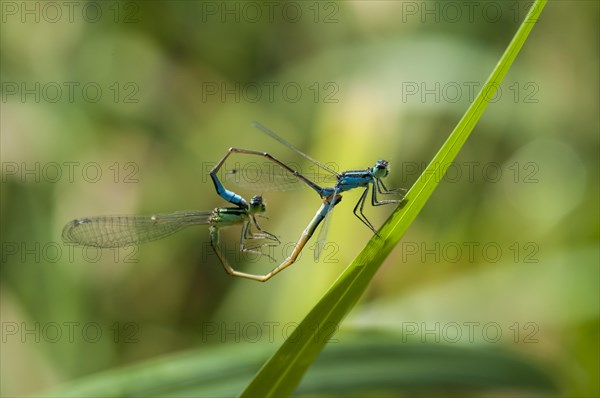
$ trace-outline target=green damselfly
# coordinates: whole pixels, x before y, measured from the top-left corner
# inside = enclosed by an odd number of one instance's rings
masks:
[[[134,215],[98,216],[75,219],[65,225],[62,232],[62,238],[65,243],[74,245],[107,248],[125,247],[162,239],[190,226],[209,225],[209,234],[211,246],[227,273],[231,275],[260,281],[263,276],[237,271],[229,263],[220,245],[220,229],[241,224],[240,247],[241,252],[252,253],[272,258],[260,249],[266,246],[275,246],[280,243],[279,239],[274,235],[261,229],[256,218],[267,210],[262,196],[254,196],[249,203],[244,200],[235,207],[219,207],[209,211],[202,211],[194,210],[146,216]],[[252,232],[252,225],[256,226],[257,232]]]

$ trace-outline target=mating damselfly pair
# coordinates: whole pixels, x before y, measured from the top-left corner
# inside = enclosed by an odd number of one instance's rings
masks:
[[[145,216],[130,215],[116,216],[99,216],[76,219],[64,226],[62,234],[63,241],[68,244],[106,248],[124,247],[161,239],[190,226],[209,225],[209,236],[211,247],[228,274],[264,282],[294,263],[318,227],[322,224],[315,250],[315,258],[319,257],[324,244],[333,209],[342,200],[342,193],[357,188],[365,189],[353,210],[354,215],[376,235],[376,230],[364,213],[364,207],[368,197],[371,192],[371,205],[400,204],[404,199],[400,189],[391,190],[386,187],[382,179],[389,175],[389,163],[384,160],[378,160],[373,167],[359,170],[350,170],[339,173],[309,156],[259,123],[253,122],[254,127],[287,147],[333,177],[332,185],[323,187],[297,170],[266,152],[236,148],[230,148],[209,173],[218,195],[234,206],[226,207],[219,207],[209,211],[201,211],[195,210]],[[249,202],[240,195],[226,188],[219,178],[218,173],[232,154],[260,157],[282,169],[290,178],[313,189],[320,197],[321,205],[297,241],[290,255],[268,273],[264,274],[254,274],[238,271],[230,265],[220,245],[220,229],[236,225],[241,225],[239,252],[256,254],[272,258],[261,249],[280,245],[280,239],[272,233],[262,230],[256,218],[264,214],[267,209],[262,196],[256,194]],[[279,189],[278,184],[274,183],[267,188]],[[380,196],[398,196],[392,199],[384,199]],[[263,184],[256,182],[257,188],[266,188]],[[235,174],[237,170],[233,169],[226,173]]]

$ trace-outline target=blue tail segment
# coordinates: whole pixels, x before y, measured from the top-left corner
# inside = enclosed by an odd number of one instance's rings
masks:
[[[216,190],[219,195],[228,202],[243,208],[248,208],[247,202],[244,198],[237,194],[233,192],[226,189],[222,184],[214,173],[211,173],[210,175],[213,181]]]

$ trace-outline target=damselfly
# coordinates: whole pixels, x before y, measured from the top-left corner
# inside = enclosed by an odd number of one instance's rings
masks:
[[[371,193],[371,205],[376,206],[387,204],[400,204],[404,199],[378,199],[377,194],[386,195],[403,195],[397,190],[389,190],[381,180],[389,175],[389,163],[384,160],[378,160],[372,168],[360,170],[351,170],[338,173],[304,153],[265,127],[254,121],[253,125],[260,130],[310,161],[318,167],[332,174],[336,179],[336,183],[329,187],[322,187],[301,173],[266,152],[235,148],[231,148],[210,172],[218,194],[226,200],[232,203],[242,203],[243,198],[224,187],[217,176],[218,172],[222,168],[229,156],[233,154],[260,156],[277,165],[285,172],[288,180],[292,178],[303,182],[317,192],[322,199],[323,203],[298,240],[291,254],[277,267],[269,274],[264,275],[266,280],[294,263],[300,253],[319,225],[324,221],[317,242],[315,253],[315,260],[319,257],[327,232],[333,208],[341,201],[341,193],[356,188],[366,188],[354,208],[354,215],[377,235],[376,230],[364,214],[364,205],[370,189]],[[234,175],[239,170],[231,169],[227,172]]]
[[[303,182],[317,192],[321,198],[328,201],[330,208],[340,200],[332,201],[327,199],[336,198],[344,192],[357,188],[365,188],[353,210],[354,215],[377,236],[377,232],[364,213],[364,207],[370,190],[371,193],[371,206],[377,206],[391,204],[401,204],[404,200],[402,193],[403,189],[388,189],[382,180],[389,175],[389,162],[385,160],[378,160],[373,167],[359,170],[350,170],[339,173],[335,171],[301,151],[296,147],[257,122],[253,122],[253,126],[292,150],[332,176],[334,180],[333,186],[322,187],[301,173],[266,152],[262,152],[235,148],[230,148],[226,155],[211,172],[211,176],[215,179],[215,174],[230,154],[235,153],[250,155],[261,156],[282,168],[287,175],[283,177],[289,181],[291,177]],[[217,193],[227,200],[231,200],[231,192],[215,182]],[[261,182],[260,189],[280,189],[281,184],[273,184]],[[398,195],[400,199],[380,199],[377,195]],[[268,176],[271,182],[281,176],[270,176],[268,171],[260,171]],[[240,173],[240,170],[232,169],[227,173],[232,174]],[[328,216],[331,212],[331,208],[324,213]],[[327,223],[321,230],[326,232]]]
[[[268,280],[295,262],[303,249],[321,223],[328,215],[331,211],[342,199],[341,195],[331,195],[323,198],[323,203],[307,226],[298,240],[291,253],[287,258],[270,272],[260,276],[256,280],[264,282]],[[210,175],[213,181],[218,194],[229,202],[243,206],[245,202],[244,198],[237,194],[225,188],[217,176],[219,171],[226,161],[228,157],[235,153],[249,155],[262,156],[279,165],[284,169],[314,189],[321,189],[316,184],[282,162],[272,157],[269,153],[234,148],[230,148],[220,161],[210,170]],[[315,258],[318,258],[319,248],[315,253]],[[319,240],[323,234],[323,227],[322,227]]]
[[[385,160],[378,160],[373,167],[359,170],[350,170],[339,173],[333,170],[322,163],[309,156],[273,132],[257,122],[253,122],[253,126],[285,146],[289,148],[321,169],[336,177],[336,182],[333,186],[323,188],[303,176],[295,170],[293,174],[302,179],[323,198],[336,197],[342,193],[357,188],[365,188],[353,211],[354,215],[376,235],[377,232],[364,213],[364,206],[370,189],[371,191],[371,206],[377,206],[391,204],[398,204],[403,202],[404,198],[402,194],[403,189],[388,189],[382,180],[389,175],[389,162]],[[379,199],[377,194],[384,195],[395,195],[402,196],[400,199]],[[281,166],[283,163],[275,159],[274,161]],[[266,156],[273,161],[273,156]]]
[[[122,216],[99,216],[76,219],[65,225],[62,232],[62,240],[68,244],[105,248],[114,248],[140,244],[164,238],[190,226],[209,225],[210,244],[226,271],[231,275],[257,280],[261,280],[265,276],[246,273],[235,270],[229,263],[220,246],[220,229],[231,226],[241,224],[240,247],[241,252],[252,253],[271,258],[269,254],[265,253],[260,249],[264,247],[279,245],[280,241],[276,236],[261,229],[255,217],[267,211],[262,196],[254,196],[249,204],[242,198],[236,203],[237,207],[219,207],[209,211],[180,211],[168,214],[157,214],[149,216],[126,215]],[[252,224],[260,232],[252,232]]]

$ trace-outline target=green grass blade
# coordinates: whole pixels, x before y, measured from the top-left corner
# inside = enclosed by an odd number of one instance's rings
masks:
[[[290,336],[279,349],[264,365],[253,380],[241,394],[245,397],[255,396],[266,397],[291,395],[307,370],[326,344],[329,331],[333,331],[354,306],[389,253],[399,241],[425,204],[441,179],[434,177],[444,175],[438,170],[446,170],[446,166],[452,162],[477,123],[531,31],[544,7],[547,0],[536,0],[523,22],[485,84],[452,133],[420,177],[407,194],[407,204],[402,208],[396,210],[380,230],[381,238],[373,237],[361,252],[299,325],[295,333]]]
[[[536,363],[500,347],[456,344],[425,343],[408,340],[398,333],[359,329],[345,332],[339,336],[339,344],[331,344],[315,362],[295,392],[300,395],[312,396],[371,395],[384,392],[392,396],[406,394],[423,396],[459,394],[464,391],[481,392],[489,395],[509,389],[514,392],[544,394],[556,393],[557,387],[551,376]],[[235,395],[252,377],[256,369],[268,356],[269,344],[237,344],[195,350],[181,354],[171,355],[144,363],[92,375],[44,394],[44,397],[227,397]]]

